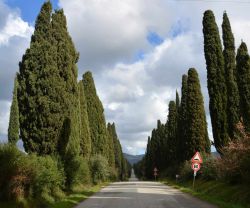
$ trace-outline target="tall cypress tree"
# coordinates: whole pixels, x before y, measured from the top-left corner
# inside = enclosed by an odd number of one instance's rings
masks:
[[[237,130],[236,128],[236,124],[238,123],[240,119],[239,112],[239,93],[235,75],[236,71],[236,65],[235,50],[234,37],[231,28],[230,22],[228,18],[226,11],[223,15],[223,19],[222,28],[223,35],[224,51],[223,51],[225,66],[225,77],[227,88],[227,109],[228,129],[228,133],[231,139],[235,138]]]
[[[180,101],[180,99],[178,91],[176,89],[176,99],[175,104],[176,102],[177,115],[179,113]]]
[[[225,76],[224,61],[218,27],[217,27],[214,16],[213,11],[209,10],[204,13],[203,22],[204,45],[204,49],[207,68],[207,74],[208,90],[210,99],[209,104],[214,141],[216,149],[220,152],[221,148],[227,144],[229,140],[228,134],[227,117],[226,111],[227,107],[227,90],[225,80]]]
[[[56,150],[58,138],[58,132],[56,126],[60,116],[57,115],[61,114],[56,110],[61,107],[57,102],[48,96],[58,92],[54,89],[57,84],[56,78],[57,70],[55,57],[56,51],[57,53],[56,47],[53,47],[53,42],[51,22],[51,17],[52,7],[50,1],[44,3],[38,16],[36,21],[34,34],[32,36],[30,46],[26,51],[19,65],[20,67],[20,72],[18,78],[19,85],[18,92],[18,98],[20,117],[20,136],[23,141],[26,152],[36,152],[39,154],[49,154],[55,152]]]
[[[91,141],[89,124],[88,117],[87,109],[87,105],[85,96],[84,91],[83,81],[81,81],[78,83],[79,89],[80,115],[80,139],[81,151],[81,155],[89,159],[89,158],[91,154]]]
[[[187,160],[192,159],[191,158],[196,151],[205,152],[209,153],[210,151],[210,142],[208,138],[207,126],[204,106],[203,97],[201,91],[200,84],[198,76],[198,74],[194,68],[190,68],[188,72],[187,91],[187,130],[186,128],[187,133],[187,137],[186,137],[184,153],[186,158],[185,159]]]
[[[53,38],[54,42],[53,45],[57,50],[55,57],[57,64],[57,68],[59,76],[58,83],[61,87],[61,91],[56,98],[60,101],[60,105],[62,109],[61,115],[62,117],[62,122],[65,118],[69,118],[71,121],[71,128],[69,141],[68,146],[67,154],[74,156],[80,154],[80,123],[79,114],[80,116],[79,107],[79,92],[77,78],[78,72],[76,64],[78,60],[79,55],[75,48],[74,44],[67,30],[67,22],[63,10],[57,10],[52,16],[52,26]],[[63,126],[61,121],[61,123],[59,127]]]
[[[237,79],[240,97],[240,107],[241,113],[245,127],[246,127],[247,131],[250,131],[250,58],[248,52],[247,46],[243,41],[238,49],[236,58],[237,62]]]
[[[187,82],[188,78],[187,75],[183,75],[182,77],[182,81],[181,98],[181,102],[179,110],[178,122],[177,126],[178,130],[178,149],[177,147],[178,160],[181,162],[185,160],[186,158],[184,154],[183,153],[185,150],[185,144],[187,140],[187,118],[187,95],[188,97],[187,90]]]
[[[107,153],[108,145],[108,136],[106,127],[106,123],[104,115],[104,110],[101,102],[96,92],[96,90],[93,78],[91,72],[86,72],[83,76],[84,92],[86,97],[89,122],[90,128],[90,132],[92,144],[92,154],[100,154],[104,155],[108,160],[108,151]]]
[[[109,122],[107,126],[108,138],[108,150],[107,148],[108,154],[108,158],[109,164],[111,168],[115,168],[115,150],[114,141],[113,136],[114,138],[112,126]]]
[[[19,138],[19,112],[17,96],[17,92],[18,84],[17,77],[16,77],[14,82],[14,86],[12,102],[10,110],[9,126],[8,129],[8,139],[9,143],[16,144]]]
[[[167,146],[166,149],[167,147],[166,153],[167,151],[166,161],[168,167],[173,161],[176,161],[177,140],[177,114],[175,101],[170,101],[169,103],[168,118],[166,126],[167,124],[167,133],[168,131],[167,139],[167,143],[166,141]]]

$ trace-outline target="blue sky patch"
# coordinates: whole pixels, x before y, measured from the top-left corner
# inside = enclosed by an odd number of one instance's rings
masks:
[[[23,20],[32,24],[34,23],[42,5],[45,1],[46,0],[5,0],[5,3],[11,8],[19,8],[21,11],[21,16]],[[58,0],[51,0],[52,6],[53,4],[53,9],[58,9]]]
[[[163,38],[159,36],[156,32],[149,32],[147,36],[147,39],[150,44],[156,46],[162,44],[162,43],[164,40]]]
[[[188,19],[183,19],[185,20],[181,19],[183,20],[179,20],[171,27],[170,34],[171,37],[177,37],[177,36],[182,34],[188,31],[190,27],[190,24]]]
[[[137,61],[143,60],[145,56],[145,52],[141,50],[139,50],[136,54],[134,59],[135,63]]]

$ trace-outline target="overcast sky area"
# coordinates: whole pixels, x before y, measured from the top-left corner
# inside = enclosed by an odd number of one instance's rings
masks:
[[[79,72],[79,80],[86,70],[92,71],[99,96],[103,103],[107,122],[115,122],[117,130],[124,152],[132,154],[139,154],[144,153],[148,137],[159,119],[165,123],[167,118],[168,104],[171,99],[175,99],[176,88],[180,93],[182,75],[191,67],[196,68],[199,73],[205,105],[210,139],[212,139],[211,127],[208,106],[208,100],[206,77],[206,69],[203,48],[202,19],[204,11],[208,9],[213,9],[220,32],[223,12],[227,11],[235,37],[237,48],[243,38],[249,47],[250,41],[250,0],[69,0],[52,0],[54,9],[63,8],[68,20],[68,29],[77,49],[80,53],[80,59],[78,64]],[[0,142],[6,142],[10,108],[15,74],[18,70],[18,64],[25,51],[29,46],[30,38],[33,32],[35,20],[44,0],[0,0]]]

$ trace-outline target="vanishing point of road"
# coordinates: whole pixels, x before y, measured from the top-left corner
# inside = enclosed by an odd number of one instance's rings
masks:
[[[99,192],[95,194],[88,199],[76,206],[76,208],[215,208],[217,207],[205,202],[200,200],[180,191],[170,187],[162,184],[158,182],[150,182],[138,181],[135,177],[133,172],[129,182],[117,182],[110,185],[104,188]]]

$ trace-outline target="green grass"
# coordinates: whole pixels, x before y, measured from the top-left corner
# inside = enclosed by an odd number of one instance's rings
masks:
[[[216,181],[212,181],[196,180],[194,190],[192,187],[192,181],[175,183],[177,182],[170,180],[164,180],[163,182],[164,184],[169,185],[182,191],[183,192],[188,193],[196,197],[209,202],[216,205],[220,208],[250,208],[250,189],[248,186],[242,185],[231,185],[224,183]]]
[[[86,187],[80,190],[76,191],[73,193],[69,195],[63,199],[57,202],[52,205],[51,204],[51,208],[70,208],[75,207],[75,206],[89,197],[100,190],[103,186],[107,185],[107,183],[105,184],[101,184],[90,187]]]
[[[89,197],[100,190],[100,189],[108,184],[109,183],[103,183],[98,185],[86,187],[79,187],[73,191],[75,192],[68,195],[64,198],[60,200],[49,206],[51,208],[70,208],[75,207],[75,206]],[[28,202],[25,200],[24,199],[22,203],[10,202],[0,202],[0,208],[21,208],[25,207],[26,208],[35,207],[35,206],[31,204],[35,203]]]

